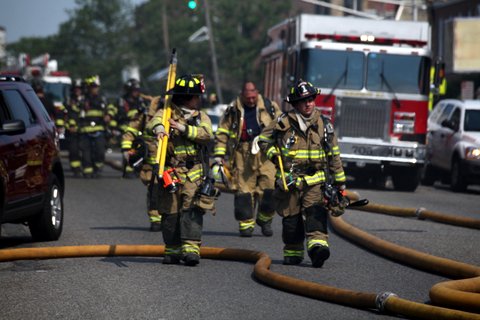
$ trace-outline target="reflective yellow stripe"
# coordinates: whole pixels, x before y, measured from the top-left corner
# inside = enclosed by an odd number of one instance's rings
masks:
[[[321,171],[317,171],[314,175],[308,176],[304,176],[304,179],[307,185],[310,186],[325,182],[325,176],[324,172],[320,170]]]
[[[179,146],[176,146],[174,149],[174,154],[177,155],[196,155],[197,153],[197,152],[196,148],[192,145],[183,145]]]
[[[215,147],[214,150],[214,155],[218,156],[222,156],[226,154],[226,148],[224,147]]]
[[[150,222],[157,223],[161,222],[162,218],[161,220],[162,216],[158,215],[152,215],[150,216],[149,217]]]
[[[273,156],[278,154],[278,152],[275,146],[271,146],[267,151],[266,153],[268,158],[271,159],[273,158]]]
[[[187,125],[187,137],[190,139],[195,139],[198,135],[198,128],[194,126]]]
[[[83,172],[87,174],[92,173],[93,173],[94,169],[93,171],[93,167],[87,167],[85,168],[84,168]]]
[[[132,127],[128,126],[129,127],[126,127],[125,131],[128,132],[132,133],[135,137],[136,136],[138,135],[140,131]]]
[[[313,246],[318,246],[318,245],[327,247],[329,246],[327,241],[325,240],[315,239],[311,239],[307,241],[307,250],[311,250]]]
[[[27,166],[37,166],[42,164],[43,163],[42,160],[27,160]]]
[[[346,177],[344,172],[342,171],[343,172],[336,173],[335,176],[335,181],[338,182],[344,182],[346,181]]]
[[[304,250],[285,250],[283,251],[284,257],[299,257],[303,258],[304,254]]]
[[[191,171],[187,173],[187,175],[190,180],[190,181],[194,182],[202,177],[203,171],[202,169],[198,169],[198,170]]]
[[[181,253],[181,247],[179,246],[170,246],[166,245],[165,248],[165,255],[180,255]]]
[[[251,220],[247,221],[241,221],[239,224],[239,230],[246,230],[250,228],[254,228],[255,224],[255,222],[254,220]]]
[[[274,141],[274,140],[268,137],[263,135],[259,135],[259,140],[267,143],[273,143]]]
[[[121,145],[121,149],[125,150],[126,148],[127,150],[132,148],[132,141],[127,140],[123,140],[125,141],[122,141]]]
[[[99,125],[95,126],[82,127],[81,130],[82,133],[90,133],[94,132],[103,131],[105,130],[103,126]]]
[[[259,212],[257,216],[257,219],[263,222],[268,222],[272,220],[273,218],[273,216],[264,214],[263,212]]]
[[[138,110],[136,109],[132,109],[134,110],[129,110],[127,114],[128,119],[129,118],[133,118],[138,114]]]
[[[313,150],[305,149],[291,150],[286,148],[282,148],[282,154],[287,157],[297,159],[321,159],[325,158],[325,153],[323,150],[317,149],[311,149]]]
[[[85,115],[87,116],[85,117],[103,117],[104,113],[103,110],[99,110],[91,109],[93,110],[88,110]]]
[[[76,161],[71,161],[70,164],[71,168],[80,168],[81,164],[81,161],[75,160]]]
[[[229,130],[222,128],[218,128],[216,132],[216,134],[225,134],[229,136],[231,132]]]
[[[200,249],[198,245],[188,244],[183,244],[182,247],[182,252],[185,253],[193,253],[199,255],[200,253]]]

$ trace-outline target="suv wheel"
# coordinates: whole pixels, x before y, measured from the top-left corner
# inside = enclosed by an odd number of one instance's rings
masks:
[[[49,188],[43,209],[40,214],[28,221],[30,231],[34,240],[37,241],[49,241],[58,240],[61,234],[63,226],[63,195],[61,186],[57,179],[54,175],[50,183]]]
[[[452,164],[450,182],[451,188],[453,191],[460,192],[465,191],[467,187],[467,183],[462,171],[462,164],[460,159],[456,157],[453,161]]]

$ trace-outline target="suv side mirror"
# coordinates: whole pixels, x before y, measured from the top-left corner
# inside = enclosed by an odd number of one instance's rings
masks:
[[[21,134],[26,132],[26,129],[25,124],[23,120],[7,120],[2,124],[0,126],[0,134],[4,134],[11,135]]]
[[[441,126],[444,127],[448,128],[454,131],[458,131],[458,129],[454,122],[452,120],[448,120],[446,119],[441,122]]]

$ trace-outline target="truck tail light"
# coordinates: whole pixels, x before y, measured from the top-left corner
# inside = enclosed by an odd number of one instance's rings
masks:
[[[414,112],[394,112],[393,119],[393,133],[396,134],[414,134],[415,118],[416,116]]]

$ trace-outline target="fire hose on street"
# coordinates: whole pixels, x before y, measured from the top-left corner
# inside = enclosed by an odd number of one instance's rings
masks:
[[[201,248],[201,256],[208,259],[241,261],[255,263],[254,274],[258,280],[274,288],[312,298],[362,309],[376,310],[387,313],[418,319],[480,319],[480,267],[444,258],[438,257],[397,245],[374,236],[347,223],[340,217],[330,217],[331,225],[338,234],[370,250],[396,261],[430,272],[447,276],[456,279],[435,284],[430,291],[430,299],[434,305],[419,303],[403,299],[391,292],[369,293],[355,291],[319,284],[280,274],[270,270],[271,258],[264,252],[241,249],[205,247]],[[80,246],[6,249],[0,250],[0,262],[34,259],[51,259],[81,257],[116,256],[164,256],[164,245],[84,245]],[[362,207],[354,207],[358,210],[407,217],[416,217],[465,227],[480,226],[479,220],[448,216],[437,212],[431,212],[425,209],[408,209],[376,204],[369,204]],[[360,198],[355,194],[349,191],[347,196],[353,200]]]

